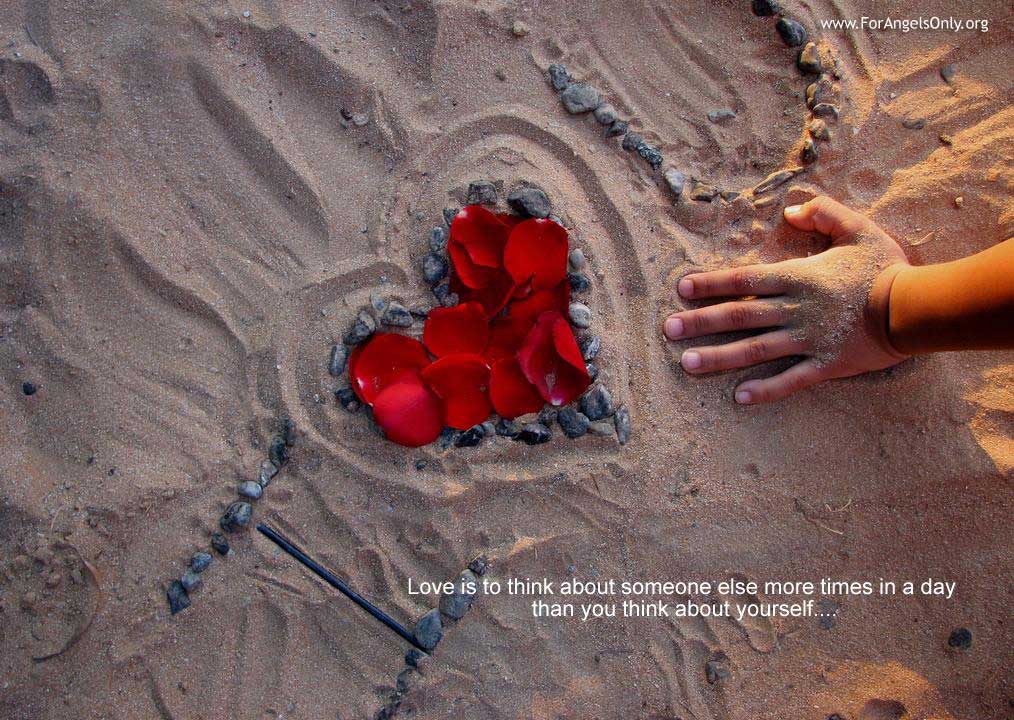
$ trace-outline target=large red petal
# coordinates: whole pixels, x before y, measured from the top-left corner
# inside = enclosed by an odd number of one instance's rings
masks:
[[[446,410],[445,424],[454,428],[464,430],[486,420],[492,411],[489,396],[489,369],[484,360],[478,355],[460,353],[439,358],[421,372],[422,378],[444,403]]]
[[[439,398],[421,382],[417,375],[410,378],[399,381],[387,386],[377,395],[373,408],[374,419],[388,440],[405,446],[418,447],[434,441],[441,433],[444,423],[444,408]]]
[[[543,399],[556,406],[564,405],[576,399],[591,383],[571,328],[560,312],[548,311],[540,315],[526,338],[523,346],[518,353],[518,362],[525,376],[538,390]]]
[[[455,353],[481,353],[486,346],[490,334],[484,307],[478,302],[473,301],[446,308],[435,308],[429,312],[423,331],[423,341],[428,350],[434,355],[439,357]]]
[[[489,364],[506,357],[515,357],[530,329],[532,323],[514,318],[508,315],[497,318],[489,325],[489,340],[482,354],[484,358]]]
[[[456,244],[466,249],[471,261],[477,265],[492,268],[502,268],[504,248],[513,225],[506,222],[504,218],[493,213],[480,205],[471,205],[463,208],[452,220],[449,239],[451,244]]]
[[[431,363],[423,343],[407,336],[391,333],[378,333],[351,352],[348,365],[349,377],[353,389],[362,402],[371,404],[385,387],[406,377],[414,375]]]
[[[481,288],[473,288],[469,287],[455,277],[451,278],[450,285],[452,291],[458,294],[460,299],[465,302],[477,302],[482,305],[486,313],[487,318],[491,318],[498,314],[507,303],[514,289],[513,281],[510,275],[502,270],[493,271],[492,280],[485,286]]]
[[[515,357],[508,357],[499,360],[492,365],[490,379],[490,395],[493,407],[500,416],[510,419],[529,413],[538,411],[544,406],[544,401],[537,388],[528,381],[521,369]]]
[[[527,322],[529,328],[542,313],[551,310],[557,311],[564,315],[568,312],[570,300],[570,286],[568,281],[564,279],[554,287],[548,289],[534,290],[526,297],[512,301],[508,310],[508,316]]]
[[[496,268],[486,267],[475,263],[464,246],[458,243],[449,243],[448,250],[455,273],[454,277],[459,278],[464,285],[473,289],[486,288],[502,271]]]
[[[503,264],[517,285],[531,279],[534,290],[554,287],[566,277],[568,246],[567,232],[560,224],[548,219],[529,219],[517,224],[511,232],[503,254]]]

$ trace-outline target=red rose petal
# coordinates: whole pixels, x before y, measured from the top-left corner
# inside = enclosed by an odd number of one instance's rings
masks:
[[[435,308],[429,312],[423,331],[423,341],[428,350],[434,355],[439,357],[455,353],[468,353],[477,354],[482,352],[486,346],[490,332],[484,307],[478,302],[466,302],[453,307],[443,308]]]
[[[417,375],[386,386],[376,397],[373,408],[373,417],[387,439],[404,446],[417,447],[433,442],[442,433],[444,409],[439,398],[421,382]]]
[[[534,290],[525,298],[511,301],[508,311],[508,316],[527,321],[529,328],[542,313],[551,310],[557,311],[565,315],[568,311],[570,300],[570,286],[568,281],[565,279],[555,287],[548,289]]]
[[[358,397],[365,403],[372,405],[375,399],[384,388],[408,376],[414,375],[431,363],[423,343],[407,336],[391,333],[378,333],[362,345],[355,348],[349,357],[348,370],[352,387]]]
[[[459,299],[465,302],[477,302],[483,306],[487,318],[491,318],[498,314],[508,302],[514,287],[512,279],[509,274],[502,270],[494,270],[490,283],[482,288],[472,288],[467,286],[456,277],[452,277],[450,281],[451,290],[459,295]]]
[[[489,364],[506,357],[515,357],[531,327],[532,323],[525,320],[520,320],[507,315],[494,320],[489,327],[489,339],[485,349],[482,354],[484,358]]]
[[[477,264],[472,260],[467,250],[463,245],[456,243],[449,243],[448,250],[451,262],[455,272],[454,277],[459,279],[466,286],[473,289],[480,289],[488,286],[503,272],[497,268],[486,267]]]
[[[525,376],[538,390],[542,398],[556,406],[564,405],[576,399],[591,382],[571,328],[560,312],[548,311],[541,314],[527,336],[523,346],[518,353],[518,362]]]
[[[517,224],[511,232],[503,253],[503,265],[511,275],[515,283],[520,285],[531,278],[533,289],[544,289],[553,287],[560,283],[566,276],[568,245],[567,231],[559,224],[549,219],[529,219]]]
[[[487,419],[491,411],[491,405],[489,397],[489,383],[490,371],[484,360],[478,355],[459,353],[439,358],[424,369],[421,374],[422,379],[444,403],[446,410],[445,422],[449,426],[463,431]]]
[[[492,365],[490,377],[490,395],[493,407],[500,416],[510,419],[529,413],[538,411],[544,406],[544,401],[537,388],[528,381],[521,369],[516,358],[512,356],[498,360]]]
[[[504,248],[513,225],[481,206],[471,205],[463,208],[452,220],[450,231],[449,242],[464,248],[474,264],[490,268],[502,268]]]

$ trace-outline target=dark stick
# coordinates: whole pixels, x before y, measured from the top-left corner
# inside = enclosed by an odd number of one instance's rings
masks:
[[[360,607],[416,648],[424,652],[428,652],[416,639],[414,635],[402,625],[356,592],[338,577],[311,558],[301,549],[275,530],[263,524],[257,524],[257,530],[306,567],[330,585],[349,598]]]

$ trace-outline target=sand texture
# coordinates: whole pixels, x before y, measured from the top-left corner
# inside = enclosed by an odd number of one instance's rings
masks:
[[[811,30],[816,18],[933,15],[989,18],[989,33],[818,32],[822,47],[837,59],[842,114],[814,165],[755,205],[750,198],[676,203],[660,178],[589,116],[568,116],[543,73],[555,61],[593,84],[672,165],[723,190],[745,192],[773,171],[797,165],[806,124],[805,80],[768,19],[752,16],[749,2],[419,0],[54,2],[2,0],[0,10],[0,405],[0,541],[0,719],[371,718],[390,696],[406,646],[251,531],[232,535],[232,555],[214,560],[188,610],[170,618],[165,589],[207,540],[240,481],[253,478],[283,417],[297,423],[292,459],[256,503],[255,520],[273,523],[397,617],[411,623],[437,602],[407,594],[407,579],[448,580],[480,552],[494,559],[490,577],[944,578],[958,582],[956,600],[843,600],[835,622],[694,620],[560,622],[530,619],[526,603],[504,596],[482,598],[445,637],[422,680],[405,695],[398,717],[682,720],[955,718],[1010,718],[1014,637],[1011,622],[1014,360],[1010,353],[944,354],[911,360],[887,372],[831,383],[774,406],[739,408],[730,399],[737,381],[772,372],[771,367],[691,379],[658,328],[680,301],[675,282],[690,269],[784,259],[822,250],[825,240],[786,227],[781,207],[823,192],[872,215],[918,264],[955,259],[1014,235],[1014,45],[1010,2],[786,2]],[[478,178],[540,184],[589,260],[594,329],[604,337],[599,366],[617,401],[629,406],[635,431],[628,446],[593,436],[530,447],[500,439],[466,451],[398,448],[334,402],[327,352],[375,290],[412,304],[433,301],[418,272],[430,229]],[[957,652],[946,640],[958,626],[973,631],[972,648]],[[719,658],[730,676],[708,683],[704,663]],[[738,115],[717,125],[706,114],[724,107]],[[938,71],[952,62],[957,72],[948,85]]]

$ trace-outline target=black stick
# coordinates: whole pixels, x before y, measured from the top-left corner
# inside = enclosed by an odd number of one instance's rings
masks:
[[[301,549],[275,530],[263,524],[257,524],[257,530],[306,567],[330,585],[349,598],[360,607],[416,648],[424,652],[428,652],[416,639],[414,635],[402,625],[356,592],[338,577],[311,558]]]

